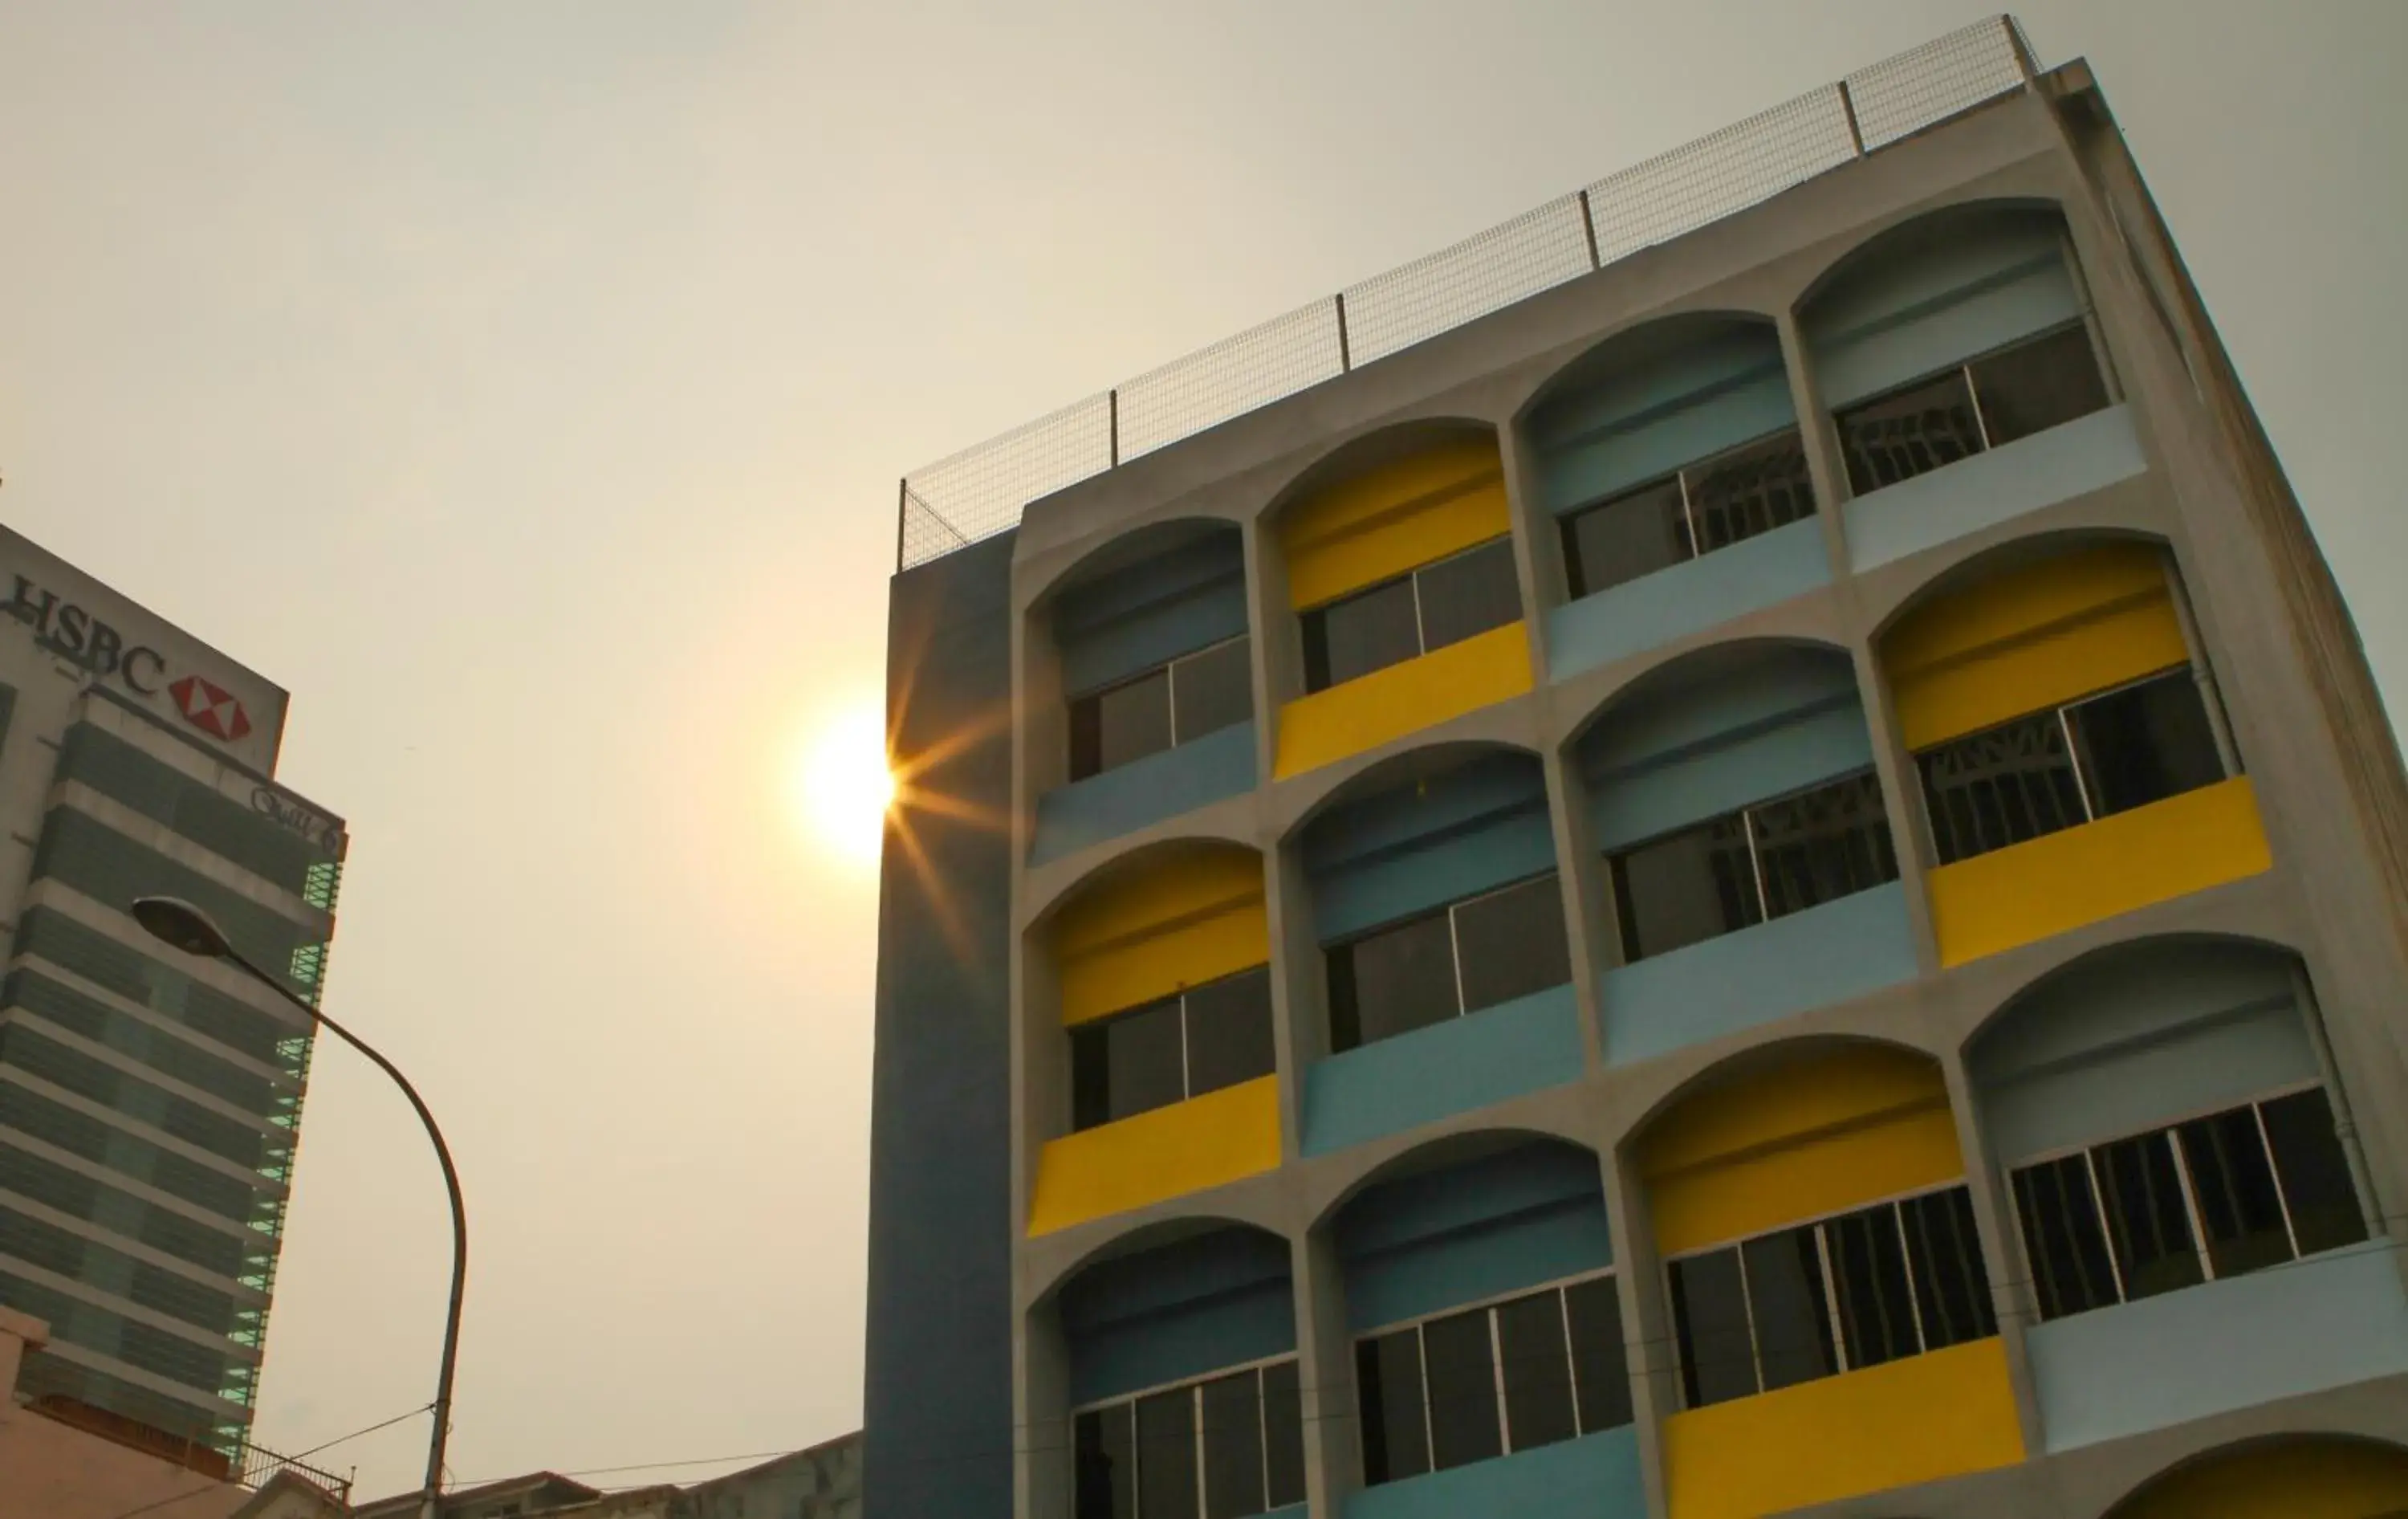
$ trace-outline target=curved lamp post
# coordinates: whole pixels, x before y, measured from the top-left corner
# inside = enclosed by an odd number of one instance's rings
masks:
[[[179,898],[154,896],[136,898],[130,906],[131,914],[152,937],[189,954],[226,962],[274,992],[363,1054],[391,1078],[408,1099],[426,1131],[439,1161],[450,1201],[453,1240],[452,1272],[422,1507],[424,1519],[437,1519],[452,1406],[458,1340],[464,1297],[466,1242],[463,1197],[452,1156],[430,1111],[407,1078],[386,1057],[236,952],[217,924],[200,909]]]

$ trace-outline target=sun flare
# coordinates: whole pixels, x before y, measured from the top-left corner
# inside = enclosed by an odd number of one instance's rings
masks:
[[[809,733],[799,750],[791,781],[791,799],[798,821],[831,853],[857,864],[875,865],[880,857],[885,819],[896,790],[888,761],[882,714],[875,703],[866,702],[829,715]]]

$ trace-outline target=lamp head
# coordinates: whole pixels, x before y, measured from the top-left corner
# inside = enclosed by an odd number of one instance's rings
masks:
[[[158,939],[187,953],[208,959],[226,958],[233,950],[220,927],[198,907],[177,897],[154,896],[136,898],[130,906],[130,913],[144,929]]]

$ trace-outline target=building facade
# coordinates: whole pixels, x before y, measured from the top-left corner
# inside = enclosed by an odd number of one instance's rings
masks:
[[[25,1397],[93,1410],[220,1457],[236,1453],[249,1427],[311,1049],[310,1022],[235,971],[181,956],[149,939],[125,910],[139,895],[175,895],[205,908],[248,957],[314,1001],[322,977],[346,838],[342,822],[273,780],[287,697],[275,686],[10,531],[0,532],[0,903],[10,949],[0,997],[0,1304],[47,1322],[50,1343],[26,1357],[18,1386]]]
[[[893,582],[890,724],[903,789],[882,883],[865,1491],[869,1519],[1182,1519],[1251,1514],[1731,1519],[1770,1513],[1973,1519],[2365,1516],[2408,1510],[2408,1296],[2389,1231],[2407,1189],[2407,783],[2347,613],[2088,69],[2035,69],[2009,24],[1991,23],[2013,82],[1869,147],[1861,97],[1839,93],[1854,150],[1758,202],[1609,259],[1589,219],[1589,271],[1166,446],[1113,463]]]

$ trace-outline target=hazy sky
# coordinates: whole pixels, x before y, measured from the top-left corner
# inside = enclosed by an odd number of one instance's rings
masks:
[[[898,473],[1984,14],[1977,1],[1067,5],[716,3],[0,3],[0,518],[293,690],[283,778],[352,824],[328,1004],[411,1071],[451,1135],[472,1211],[472,1267],[452,1468],[461,1479],[782,1450],[848,1432],[859,1420],[874,889],[867,868],[795,824],[789,778],[807,735],[878,693]],[[2401,0],[2036,0],[2021,11],[2045,64],[2086,53],[2107,87],[2354,605],[2396,709],[2408,684],[2398,419],[2408,410],[2406,107],[2396,96],[2408,13]],[[428,1400],[448,1253],[439,1184],[408,1109],[365,1064],[330,1045],[317,1063],[267,1357],[258,1439],[296,1451]],[[374,1493],[415,1483],[423,1419],[328,1453]],[[605,1483],[712,1473],[700,1466],[598,1476]]]

